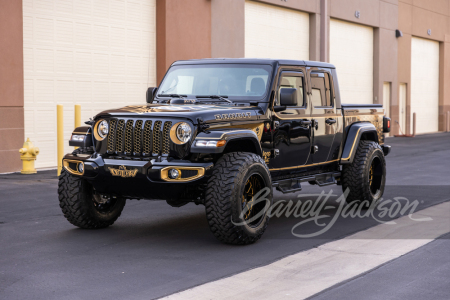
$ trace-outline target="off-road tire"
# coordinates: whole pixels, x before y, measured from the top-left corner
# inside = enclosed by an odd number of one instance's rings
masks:
[[[341,178],[343,191],[349,190],[346,200],[349,203],[355,202],[359,203],[363,201],[369,201],[365,204],[371,204],[381,198],[384,192],[386,175],[386,166],[384,154],[379,144],[375,142],[367,140],[362,140],[359,144],[353,162],[350,164],[343,166],[342,176]],[[370,180],[371,164],[377,162],[377,185],[371,185]],[[376,194],[373,190],[377,190]]]
[[[208,181],[205,195],[205,205],[207,221],[212,232],[217,239],[225,243],[242,245],[254,243],[260,238],[266,229],[269,221],[267,210],[259,222],[254,227],[248,224],[240,225],[232,224],[244,222],[240,216],[242,211],[242,197],[244,188],[247,181],[250,177],[254,175],[264,180],[265,187],[268,187],[270,191],[265,198],[269,201],[264,201],[266,208],[270,207],[273,197],[272,184],[269,170],[263,159],[256,154],[243,152],[232,152],[222,156],[217,162]]]
[[[94,205],[93,196],[94,191],[92,186],[85,180],[79,177],[72,175],[63,168],[59,177],[58,191],[60,206],[65,217],[70,223],[78,227],[86,229],[98,229],[107,227],[113,224],[120,215],[125,205],[126,199],[124,198],[117,198],[111,208],[111,209],[106,212],[99,212]]]

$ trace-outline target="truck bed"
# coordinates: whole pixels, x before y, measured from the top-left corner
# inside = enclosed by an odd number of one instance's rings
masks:
[[[360,122],[369,122],[373,124],[377,130],[379,143],[380,145],[384,144],[383,123],[384,110],[382,104],[341,104],[343,117],[344,117],[344,127],[346,131],[353,123]]]

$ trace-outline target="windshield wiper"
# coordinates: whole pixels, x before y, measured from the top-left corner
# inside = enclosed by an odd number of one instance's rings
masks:
[[[203,98],[218,99],[225,102],[232,103],[234,102],[232,101],[231,100],[224,98],[229,96],[211,95],[197,95],[196,98]]]
[[[187,97],[187,95],[173,94],[159,94],[156,96],[161,97],[171,97],[182,98]]]
[[[188,96],[187,95],[173,94],[160,94],[156,96],[161,97],[167,97],[176,98],[185,99],[183,98]],[[170,103],[170,101],[171,99],[167,100],[161,100],[164,101],[166,103]]]

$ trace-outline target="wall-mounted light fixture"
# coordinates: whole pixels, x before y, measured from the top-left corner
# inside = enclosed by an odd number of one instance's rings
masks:
[[[431,29],[428,29],[427,32],[428,35],[431,36]]]
[[[360,17],[360,11],[355,11],[355,17],[359,19]]]
[[[403,33],[399,30],[397,29],[395,32],[396,38],[403,37]]]

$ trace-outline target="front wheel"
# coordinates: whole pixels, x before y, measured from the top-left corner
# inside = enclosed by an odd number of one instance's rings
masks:
[[[78,227],[86,229],[95,229],[108,227],[114,223],[120,215],[125,205],[126,199],[119,197],[106,197],[95,192],[92,186],[85,180],[79,177],[72,175],[63,169],[59,178],[58,191],[60,206],[65,217],[70,223]]]
[[[233,152],[222,156],[214,167],[212,174],[207,185],[205,201],[206,216],[211,230],[217,239],[225,243],[232,244],[250,244],[256,242],[263,234],[268,224],[269,220],[268,210],[272,202],[272,184],[269,170],[263,159],[256,154],[241,152]]]
[[[348,165],[344,165],[342,175],[342,188],[344,192],[348,189],[349,193],[346,199],[347,203],[367,201],[369,205],[379,200],[382,196],[384,192],[386,176],[386,164],[383,152],[380,146],[376,142],[365,140],[361,140],[352,163]]]

